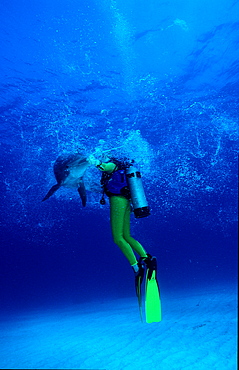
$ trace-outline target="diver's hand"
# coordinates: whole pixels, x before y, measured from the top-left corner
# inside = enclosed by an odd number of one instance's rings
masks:
[[[92,165],[97,166],[101,164],[101,162],[99,160],[94,157],[94,155],[90,155],[87,159],[87,160],[91,166]]]

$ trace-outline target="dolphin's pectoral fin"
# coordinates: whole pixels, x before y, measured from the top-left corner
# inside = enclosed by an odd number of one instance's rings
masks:
[[[78,189],[77,189],[80,196],[82,202],[82,206],[85,207],[86,205],[86,201],[87,199],[86,194],[86,190],[83,182],[81,182],[78,187]]]
[[[44,198],[43,197],[42,201],[48,200],[47,199],[52,196],[55,192],[56,191],[60,188],[61,185],[59,184],[57,184],[53,186],[52,187],[48,192]]]

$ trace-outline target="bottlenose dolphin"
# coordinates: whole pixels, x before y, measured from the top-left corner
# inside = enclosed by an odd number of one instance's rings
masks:
[[[53,167],[54,173],[57,183],[53,186],[51,188],[43,199],[42,201],[46,200],[51,196],[62,186],[69,188],[77,188],[79,194],[82,202],[82,206],[86,206],[86,191],[85,186],[83,180],[83,176],[86,170],[90,165],[86,157],[79,153],[73,154],[67,154],[59,156],[56,160]]]

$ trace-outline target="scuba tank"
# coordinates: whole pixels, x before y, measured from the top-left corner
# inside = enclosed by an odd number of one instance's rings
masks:
[[[150,209],[147,202],[143,186],[141,177],[141,173],[133,166],[129,166],[131,167],[126,168],[126,175],[129,188],[130,189],[131,199],[132,205],[133,203],[134,214],[136,218],[141,218],[146,217],[150,215]]]

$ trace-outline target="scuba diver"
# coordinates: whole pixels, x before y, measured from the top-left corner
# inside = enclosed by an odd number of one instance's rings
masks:
[[[161,322],[161,305],[159,289],[157,279],[157,262],[156,258],[147,253],[141,244],[130,235],[130,224],[131,202],[133,207],[135,217],[140,218],[148,216],[150,212],[143,188],[140,172],[134,167],[133,162],[125,159],[121,160],[114,158],[108,158],[103,162],[97,160],[92,154],[88,159],[89,163],[96,166],[102,172],[101,183],[103,190],[103,194],[100,203],[105,204],[104,194],[109,197],[110,209],[110,220],[113,239],[125,256],[131,265],[135,275],[135,288],[138,301],[141,320],[143,323],[142,290],[142,284],[145,275],[145,307],[146,323]],[[135,252],[140,256],[139,260],[136,259]]]

